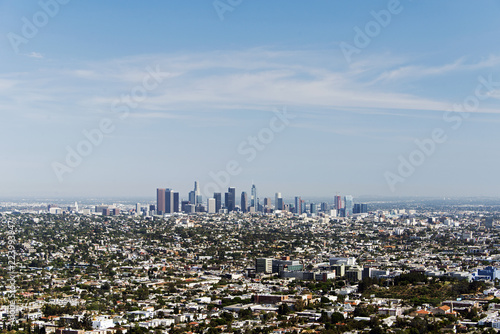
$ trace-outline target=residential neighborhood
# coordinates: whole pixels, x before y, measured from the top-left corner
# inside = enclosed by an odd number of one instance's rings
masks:
[[[129,333],[359,333],[367,331],[374,333],[452,332],[477,333],[496,331],[500,326],[499,248],[500,238],[494,213],[470,210],[426,211],[408,209],[378,210],[349,217],[331,217],[323,213],[298,215],[291,212],[208,214],[145,215],[134,210],[121,208],[118,215],[103,215],[102,208],[75,210],[74,206],[56,213],[30,208],[2,213],[2,233],[15,239],[14,243],[4,242],[2,247],[2,302],[3,328],[18,333],[96,334]]]

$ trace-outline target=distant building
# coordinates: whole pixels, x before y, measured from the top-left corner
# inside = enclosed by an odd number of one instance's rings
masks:
[[[81,334],[85,333],[85,330],[81,329],[82,330],[72,329],[58,328],[56,329],[55,330],[55,334]]]
[[[490,266],[488,266],[483,269],[479,269],[477,270],[477,274],[473,274],[473,279],[476,280],[491,280],[500,279],[500,269]]]
[[[283,210],[283,201],[281,193],[277,192],[275,195],[275,209],[278,210]]]
[[[187,205],[191,204],[190,203],[190,201],[182,201],[181,204],[181,211],[185,213],[187,213]]]
[[[157,188],[157,214],[161,215],[165,214],[169,214],[179,212],[179,193],[175,192],[171,189]]]
[[[216,203],[216,213],[219,213],[222,207],[222,197],[220,192],[215,192],[213,198],[215,199]]]
[[[62,209],[57,206],[53,205],[48,205],[48,212],[52,214],[60,214],[62,213]],[[96,211],[97,213],[97,210]]]
[[[335,271],[316,271],[318,272],[310,271],[305,271],[301,270],[297,271],[291,271],[285,270],[287,271],[281,271],[280,273],[280,277],[283,278],[294,278],[298,280],[310,280],[323,281],[325,282],[330,279],[335,279],[336,275]]]
[[[347,266],[343,263],[339,264],[336,264],[331,266],[331,269],[335,271],[337,277],[341,277],[345,276],[346,267]]]
[[[170,214],[174,212],[174,191],[171,189],[166,189],[165,194],[165,213],[166,213]]]
[[[207,211],[209,214],[213,214],[217,212],[216,209],[216,199],[214,198],[208,198],[207,201]]]
[[[253,184],[251,190],[250,206],[254,208],[255,211],[258,211],[258,203],[257,190],[255,184]]]
[[[345,275],[348,281],[355,282],[362,280],[362,269],[358,267],[354,267],[346,271],[346,275]]]
[[[165,207],[165,193],[166,189],[162,188],[158,188],[157,191],[157,207],[156,205],[157,210],[157,214],[161,215],[165,213],[166,208]]]
[[[256,261],[256,272],[259,273],[272,273],[273,265],[273,259],[271,258],[257,258]]]
[[[194,191],[190,191],[188,194],[189,202],[192,204],[196,204],[196,195]]]
[[[198,182],[196,181],[195,181],[194,185],[194,189],[196,201],[195,205],[196,204],[200,204],[204,201],[203,200],[199,186]]]
[[[235,188],[231,187],[229,187],[228,190],[229,191],[225,193],[225,206],[228,210],[228,212],[231,212],[235,210],[235,206],[236,198]]]
[[[404,313],[403,312],[402,308],[398,307],[390,308],[386,307],[383,307],[378,309],[378,314],[381,315],[396,316],[400,316]]]
[[[173,195],[173,213],[178,213],[179,211],[179,194],[178,192],[174,192]]]
[[[185,208],[186,208],[186,211],[185,212],[189,214],[190,213],[195,213],[196,211],[196,206],[193,204],[187,204]]]
[[[487,228],[493,228],[494,226],[494,222],[493,217],[487,217],[484,222],[484,226]]]
[[[366,204],[354,204],[353,210],[353,214],[366,213],[368,213],[368,205]]]
[[[336,275],[336,272],[334,271],[332,272],[319,272],[315,273],[314,279],[317,281],[321,281],[326,282],[326,281],[331,279],[335,279]]]
[[[241,204],[240,202],[241,207],[241,211],[245,213],[248,211],[248,206],[249,208],[248,201],[248,196],[246,192],[242,192],[241,195]]]
[[[301,215],[303,211],[302,206],[302,201],[301,197],[295,197],[295,213]]]
[[[292,271],[296,271],[303,270],[303,265],[297,260],[292,260],[288,259],[273,259],[272,262],[272,273],[279,273],[284,270]]]
[[[362,278],[378,278],[386,276],[387,276],[391,273],[387,270],[379,270],[375,268],[371,267],[364,267],[363,269]]]
[[[352,216],[353,212],[354,203],[353,201],[353,197],[350,195],[346,195],[344,198],[344,216],[347,217]]]
[[[343,208],[342,203],[342,201],[341,196],[337,195],[334,198],[334,205],[336,210],[339,211]]]
[[[105,316],[97,316],[99,317],[95,317],[92,322],[92,326],[94,330],[102,330],[110,328],[115,327],[113,320]]]
[[[195,205],[195,212],[197,212],[201,213],[206,212],[206,207],[201,203],[197,203],[199,204]]]
[[[473,308],[479,308],[479,302],[470,300],[462,300],[458,301],[452,300],[446,300],[448,301],[443,301],[442,304],[443,305],[449,306],[452,310],[463,311],[469,311]]]
[[[253,302],[259,304],[275,304],[283,302],[289,299],[287,295],[255,295],[253,299]]]
[[[352,257],[333,257],[329,259],[330,265],[343,264],[347,265],[348,266],[352,266],[356,265],[356,258]]]

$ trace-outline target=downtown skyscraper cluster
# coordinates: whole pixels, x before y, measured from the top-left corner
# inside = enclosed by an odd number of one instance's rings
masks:
[[[339,194],[333,197],[333,204],[324,202],[320,203],[305,202],[300,196],[296,196],[293,203],[285,203],[281,193],[277,192],[274,197],[274,204],[270,197],[266,197],[261,201],[258,196],[257,187],[253,183],[249,194],[245,191],[241,192],[238,205],[237,201],[236,188],[230,186],[225,193],[217,192],[213,193],[213,197],[207,198],[204,203],[198,182],[195,181],[193,190],[189,192],[187,200],[179,201],[179,193],[167,188],[157,188],[157,195],[156,214],[160,215],[180,213],[200,213],[204,212],[212,214],[219,213],[228,213],[232,212],[253,213],[257,212],[266,213],[270,213],[278,211],[290,212],[299,215],[306,214],[311,215],[315,215],[322,212],[332,216],[345,217],[368,212],[368,208],[367,204],[355,204],[352,195],[347,195],[342,198]]]

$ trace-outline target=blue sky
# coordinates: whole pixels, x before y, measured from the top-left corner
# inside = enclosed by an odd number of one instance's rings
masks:
[[[253,180],[261,194],[271,196],[278,190],[285,196],[332,196],[336,194],[409,196],[499,196],[499,112],[500,86],[499,1],[442,1],[283,1],[244,0],[196,1],[132,1],[60,0],[30,1],[0,0],[0,89],[1,135],[0,196],[154,196],[156,187],[171,187],[185,197],[196,179],[207,192],[211,183],[224,190],[226,183],[211,176],[226,174],[228,162],[238,163],[228,182],[239,191],[249,191]],[[283,111],[294,117],[262,144],[252,160],[240,150],[250,147],[249,137],[269,134],[270,122]],[[89,144],[83,132],[98,129],[103,119],[111,122],[110,128],[73,167],[66,162],[68,152]],[[429,141],[437,128],[447,140],[435,144],[427,155],[414,141]],[[128,104],[126,115],[119,112],[133,93],[145,93]],[[401,158],[410,163],[410,173],[400,172]],[[471,110],[466,114],[451,111],[454,105]],[[347,57],[342,51],[342,45],[357,49]],[[358,31],[366,36],[360,45]]]

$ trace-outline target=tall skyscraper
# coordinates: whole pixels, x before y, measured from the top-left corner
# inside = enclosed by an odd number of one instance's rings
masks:
[[[274,205],[276,210],[282,210],[282,208],[279,204],[280,201],[278,200],[282,199],[282,196],[280,192],[276,192],[278,193],[275,193],[275,200]],[[281,202],[282,204],[282,201]]]
[[[156,211],[157,209],[157,214],[161,215],[165,213],[165,189],[163,188],[158,188],[157,191],[157,204]]]
[[[201,204],[203,200],[202,197],[199,187],[197,180],[196,182],[195,180],[194,189],[196,203],[194,204]]]
[[[248,210],[248,197],[246,192],[242,192],[241,195],[241,208],[242,212],[246,213]]]
[[[174,191],[171,189],[166,189],[165,194],[165,213],[173,213],[174,207]]]
[[[234,211],[235,209],[235,203],[236,199],[235,194],[235,188],[229,186],[227,194],[226,192],[225,195],[225,206],[228,210],[228,212]]]
[[[324,212],[328,212],[330,209],[330,205],[329,207],[328,203],[324,202],[322,203],[321,204],[321,211]]]
[[[285,207],[283,200],[283,198],[278,198],[277,203],[276,205],[278,210],[283,210],[285,209],[284,205]]]
[[[173,195],[173,208],[172,212],[174,213],[178,213],[179,211],[179,194],[178,192],[174,192]]]
[[[222,207],[222,204],[221,193],[214,193],[213,199],[214,198],[216,202],[215,206],[216,212],[218,214]]]
[[[253,184],[251,189],[251,193],[250,206],[255,208],[255,211],[258,211],[258,203],[257,190],[255,184]]]
[[[353,208],[354,204],[353,200],[353,196],[349,195],[346,195],[344,198],[344,204],[345,212],[344,210],[345,217],[352,216],[353,212]]]
[[[171,189],[158,188],[157,191],[157,207],[156,205],[157,214],[162,215],[168,213],[174,213],[179,212],[179,193],[175,192]]]
[[[194,190],[189,192],[189,201],[192,202],[190,203],[195,205],[199,204],[202,204],[203,199],[200,191],[199,186],[197,181],[195,181],[194,184]]]
[[[302,206],[302,201],[300,197],[295,197],[295,213],[300,214],[302,214],[303,211]]]
[[[334,205],[336,210],[338,211],[343,208],[342,204],[342,200],[341,196],[337,195],[334,198]]]
[[[195,205],[197,198],[196,200],[196,196],[195,191],[190,191],[188,197],[189,197],[189,201],[191,205],[192,204]]]

